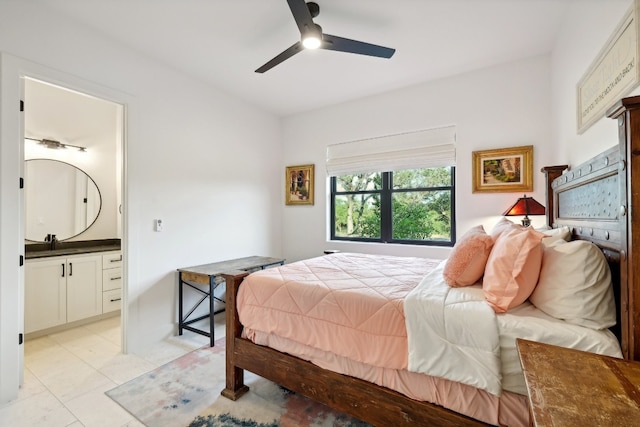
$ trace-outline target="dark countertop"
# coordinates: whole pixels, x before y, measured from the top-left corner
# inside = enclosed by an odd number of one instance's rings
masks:
[[[73,255],[89,253],[112,251],[116,251],[121,249],[121,243],[120,239],[104,239],[100,240],[81,241],[63,242],[56,242],[55,249],[50,249],[49,243],[35,243],[25,245],[25,259],[31,259],[59,256]]]

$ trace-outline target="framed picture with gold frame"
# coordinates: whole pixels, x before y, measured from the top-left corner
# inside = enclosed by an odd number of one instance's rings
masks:
[[[293,166],[286,167],[285,180],[285,201],[286,205],[314,205],[314,164],[309,165]]]
[[[484,192],[528,192],[533,191],[533,146],[521,146],[517,147],[478,151],[473,151],[473,193]]]

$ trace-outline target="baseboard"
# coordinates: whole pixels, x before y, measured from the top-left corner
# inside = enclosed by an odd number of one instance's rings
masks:
[[[121,314],[120,309],[115,311],[104,314],[83,319],[77,321],[66,323],[63,325],[59,325],[54,327],[36,331],[24,335],[26,340],[37,338],[55,333],[57,333],[77,327],[98,321],[118,316]]]

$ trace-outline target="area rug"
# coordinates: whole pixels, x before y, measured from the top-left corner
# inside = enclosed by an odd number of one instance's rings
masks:
[[[148,373],[106,392],[108,396],[147,426],[152,427],[300,427],[368,427],[368,424],[332,410],[323,405],[284,389],[274,383],[245,371],[245,383],[251,388],[248,393],[234,402],[219,395],[224,386],[225,362],[224,339],[216,340],[215,347],[204,347],[191,352]]]

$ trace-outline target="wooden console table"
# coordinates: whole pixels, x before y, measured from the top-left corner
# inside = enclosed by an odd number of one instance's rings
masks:
[[[285,259],[257,256],[241,258],[178,269],[179,275],[179,323],[179,335],[183,334],[184,329],[210,338],[210,345],[214,347],[214,315],[223,311],[224,308],[214,312],[214,301],[225,302],[214,295],[214,291],[224,280],[221,275],[225,272],[239,270],[252,272],[277,265],[284,265]],[[184,316],[183,299],[183,290],[186,285],[201,294],[199,301]],[[207,297],[209,300],[209,310],[207,314],[192,319],[188,319]],[[190,325],[206,318],[210,319],[208,332]],[[201,288],[195,284],[208,286],[208,288]]]
[[[529,406],[533,425],[537,427],[546,426],[580,427],[587,426],[640,426],[640,363],[526,340],[518,339],[517,346],[528,392]]]

